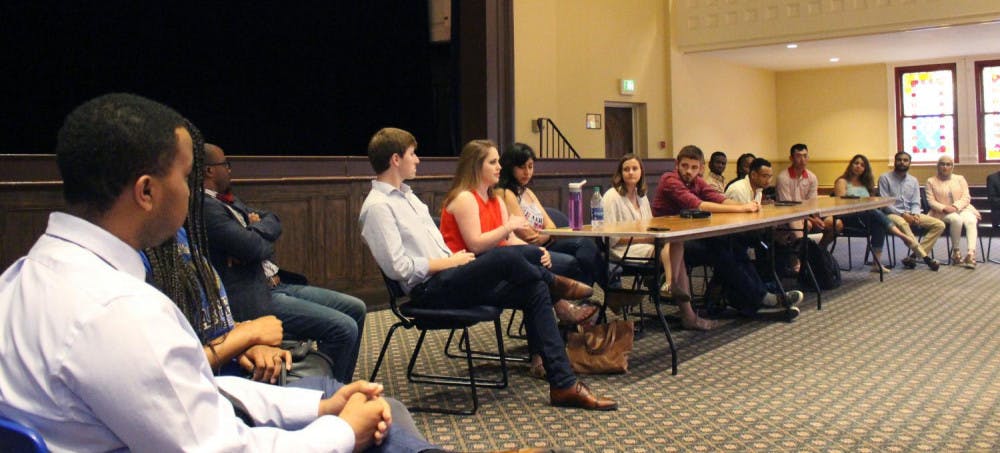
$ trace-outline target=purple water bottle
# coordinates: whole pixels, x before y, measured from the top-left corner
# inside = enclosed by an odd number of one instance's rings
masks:
[[[570,229],[574,230],[580,230],[583,224],[582,195],[582,186],[586,183],[586,179],[580,182],[568,184],[569,196],[568,213]]]

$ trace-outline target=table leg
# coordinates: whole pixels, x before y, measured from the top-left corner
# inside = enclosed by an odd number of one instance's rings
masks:
[[[657,286],[662,274],[663,267],[662,264],[654,266],[655,270],[655,277],[653,287],[649,288],[651,300],[664,330],[671,353],[671,363],[672,375],[677,375],[678,361],[676,347],[668,324],[662,311],[660,303],[660,292]],[[658,238],[654,240],[654,257],[659,257],[664,244],[662,239]]]
[[[809,246],[807,246],[805,242],[801,242],[803,251],[802,258],[800,265],[800,274],[802,271],[804,265],[807,272],[808,272],[809,278],[816,293],[817,297],[817,310],[822,310],[822,293],[809,260]],[[809,230],[808,221],[803,221],[802,241],[810,241],[808,234]]]

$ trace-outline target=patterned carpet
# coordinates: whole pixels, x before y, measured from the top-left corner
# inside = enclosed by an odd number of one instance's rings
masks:
[[[854,271],[845,273],[843,287],[823,293],[823,310],[817,311],[813,294],[802,305],[802,315],[791,324],[732,320],[708,334],[684,331],[672,325],[680,356],[679,375],[670,376],[669,353],[662,331],[647,321],[647,331],[637,339],[626,375],[582,377],[597,393],[617,399],[620,410],[602,413],[549,407],[546,382],[529,377],[525,365],[513,365],[509,388],[480,391],[480,409],[474,417],[414,413],[418,425],[430,441],[457,451],[487,451],[518,447],[557,447],[584,452],[759,451],[1000,451],[1000,265],[985,263],[974,270],[945,266],[936,274],[921,265],[914,270],[894,269],[882,283],[858,263],[864,247],[854,240]],[[467,390],[407,383],[405,365],[417,337],[416,331],[397,331],[378,379],[386,385],[387,392],[409,405],[467,406]],[[367,379],[389,326],[395,320],[387,309],[370,315],[356,377]],[[426,360],[417,364],[438,372],[461,373],[464,361],[447,359],[441,352],[446,334],[428,334]],[[485,348],[491,344],[492,330],[485,325],[472,336]],[[846,265],[846,243],[842,238],[837,257]],[[476,370],[495,374],[497,368],[487,363]],[[517,350],[524,352],[524,341],[506,340]],[[941,240],[936,256],[945,256]]]

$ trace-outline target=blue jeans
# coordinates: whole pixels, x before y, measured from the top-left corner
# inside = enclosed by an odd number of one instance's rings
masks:
[[[319,287],[287,284],[282,283],[271,290],[271,307],[273,312],[282,322],[286,338],[295,339],[312,339],[317,340],[320,351],[329,356],[333,361],[334,378],[343,382],[352,382],[358,356],[366,313],[366,307],[363,301],[355,297]]]
[[[858,228],[867,228],[870,238],[871,248],[877,253],[881,253],[884,245],[886,233],[892,224],[886,215],[881,210],[870,210],[855,214],[842,217],[846,225]]]
[[[552,272],[558,275],[562,275],[590,285],[596,282],[604,288],[607,278],[607,271],[604,267],[604,263],[597,245],[592,238],[584,237],[575,238],[561,238],[550,245],[546,247],[552,258]]]
[[[392,398],[386,398],[391,408],[393,423],[389,429],[389,434],[380,446],[375,446],[364,451],[371,452],[418,452],[438,448],[433,445],[429,444],[418,431],[410,413],[402,403]],[[318,376],[309,376],[289,384],[288,386],[323,391],[323,398],[331,398],[344,384],[335,380]]]

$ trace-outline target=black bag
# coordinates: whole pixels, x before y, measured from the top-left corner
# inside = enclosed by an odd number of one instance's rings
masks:
[[[293,382],[308,376],[321,376],[333,378],[333,362],[331,358],[319,351],[316,342],[312,340],[299,341],[287,340],[282,342],[282,348],[291,351],[293,364],[291,371],[283,371],[278,384],[283,386],[288,383]]]
[[[836,288],[840,286],[842,282],[839,264],[836,259],[830,252],[813,241],[803,237],[800,252],[800,258],[801,264],[798,281],[802,288],[808,291],[813,289],[813,285],[807,270],[811,267],[817,283],[821,290],[828,290]],[[808,268],[806,265],[806,251],[808,251]]]

